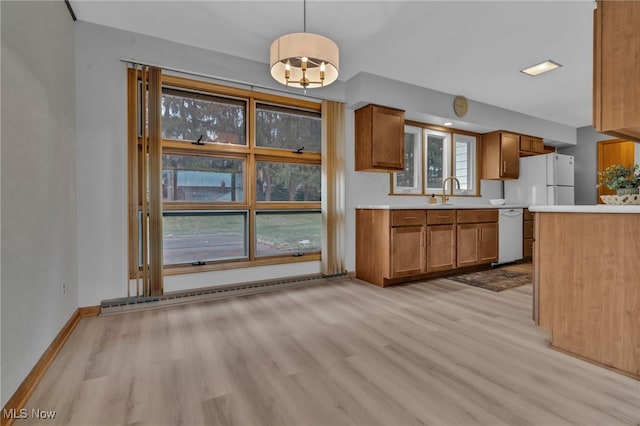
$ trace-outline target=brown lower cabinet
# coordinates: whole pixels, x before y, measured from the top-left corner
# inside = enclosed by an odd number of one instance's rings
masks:
[[[457,225],[458,250],[457,251],[457,267],[463,267],[489,263],[497,261],[498,251],[498,223],[472,223],[470,224],[461,224]]]
[[[382,287],[400,282],[427,277],[431,274],[442,274],[448,271],[453,272],[460,268],[485,264],[497,261],[498,249],[498,218],[497,209],[433,210],[417,210],[356,209],[356,274],[357,278]]]
[[[456,267],[464,267],[477,265],[494,262],[498,261],[498,213],[497,209],[484,209],[480,210],[457,210],[457,235],[458,243],[457,258]]]
[[[523,258],[528,259],[532,258],[533,252],[533,223],[533,216],[528,209],[524,209],[523,228]]]
[[[454,269],[456,265],[456,232],[455,225],[451,224],[447,225],[441,225],[427,226],[427,267],[426,272],[434,272]]]
[[[425,269],[425,261],[424,226],[399,226],[391,228],[391,277],[396,278],[414,275],[422,273]]]

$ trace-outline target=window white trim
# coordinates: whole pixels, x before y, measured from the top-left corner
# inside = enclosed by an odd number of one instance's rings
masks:
[[[399,194],[423,194],[423,163],[422,159],[423,137],[423,129],[419,127],[409,126],[405,126],[405,172],[397,172],[392,174],[392,193]],[[412,150],[406,138],[409,134],[413,139],[413,148]],[[413,176],[407,176],[405,175],[410,173],[411,168],[413,168]],[[406,181],[412,180],[414,185],[408,185]],[[408,179],[403,179],[404,174]]]
[[[421,127],[419,122],[414,125],[405,125],[405,171],[391,173],[391,195],[423,195],[442,194],[442,179],[451,176],[457,177],[461,185],[460,189],[454,187],[454,195],[463,196],[480,196],[479,191],[478,161],[479,135],[464,133],[456,133],[455,128],[450,131],[433,129],[427,126]],[[428,165],[429,157],[429,139],[432,135],[442,140],[442,156],[439,173],[431,182],[433,186],[429,187]],[[406,136],[413,136],[415,142],[412,148]],[[413,170],[413,176],[409,177],[405,174]],[[448,183],[446,193],[450,191]]]
[[[454,194],[465,195],[475,195],[477,183],[477,141],[476,137],[470,135],[454,134],[453,139],[453,175],[459,179],[460,183],[460,189],[455,189]]]
[[[424,150],[423,161],[425,194],[442,194],[442,180],[450,175],[450,168],[451,134],[449,133],[428,129],[424,129]],[[429,136],[435,137],[436,139],[441,138],[442,142],[441,177],[436,178],[441,183],[437,186],[429,186],[429,176],[427,168],[429,167],[428,161],[429,155]]]

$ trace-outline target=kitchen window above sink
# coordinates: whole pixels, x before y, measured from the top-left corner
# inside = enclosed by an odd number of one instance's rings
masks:
[[[456,177],[460,183],[460,188],[454,188],[454,195],[473,196],[478,196],[477,155],[476,156],[478,135],[472,133],[426,125],[413,122],[405,127],[405,166],[404,171],[391,173],[391,195],[421,195],[442,194],[442,180],[450,175]]]

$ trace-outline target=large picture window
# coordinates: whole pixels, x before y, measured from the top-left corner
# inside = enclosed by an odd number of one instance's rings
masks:
[[[164,202],[179,201],[220,202],[244,202],[244,180],[245,158],[237,158],[172,154],[163,154],[162,163],[162,196]]]
[[[209,210],[207,211],[164,211],[163,216],[163,256],[165,265],[171,265],[193,263],[199,264],[214,261],[234,259],[246,259],[248,255],[247,226],[247,211],[221,211]]]
[[[321,250],[322,219],[321,212],[317,210],[303,211],[292,211],[288,210],[272,211],[257,211],[255,216],[256,230],[256,256],[289,255],[300,256],[307,252],[317,252]]]
[[[161,194],[147,194],[148,198],[160,195],[162,202],[162,258],[165,274],[248,266],[320,259],[322,242],[321,187],[321,115],[319,103],[231,88],[162,74],[160,103],[161,155]],[[138,176],[138,185],[144,178],[142,134],[150,128],[149,113],[141,114],[140,109],[131,113],[129,124],[137,134],[137,160],[129,159],[130,174]],[[143,189],[130,193],[130,207],[138,209],[138,217],[143,218]],[[131,221],[130,238],[143,239],[142,220]],[[135,259],[130,255],[132,279],[138,273],[144,253],[140,248]],[[141,96],[141,83],[130,86],[130,96]]]
[[[302,164],[267,161],[258,161],[256,167],[256,201],[302,201],[321,202],[321,174],[320,165],[314,164]]]
[[[295,151],[321,153],[321,118],[319,113],[314,111],[305,111],[268,104],[258,103],[256,107],[256,146]]]
[[[246,100],[236,99],[211,95],[193,91],[179,90],[163,87],[162,92],[162,138],[167,139],[174,139],[192,141],[213,142],[240,145],[246,145]]]
[[[391,173],[391,193],[395,195],[421,195],[442,194],[442,181],[447,177],[454,176],[460,181],[460,188],[454,185],[454,195],[479,195],[477,168],[477,142],[479,135],[447,129],[441,129],[434,126],[413,124],[405,126],[405,166],[404,171]],[[449,192],[449,183],[446,190]]]

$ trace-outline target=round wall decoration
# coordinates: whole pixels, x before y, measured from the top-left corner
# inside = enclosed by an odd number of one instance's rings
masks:
[[[454,101],[454,110],[455,114],[459,117],[464,117],[466,114],[468,110],[468,104],[467,99],[463,96],[456,96],[455,100]]]

